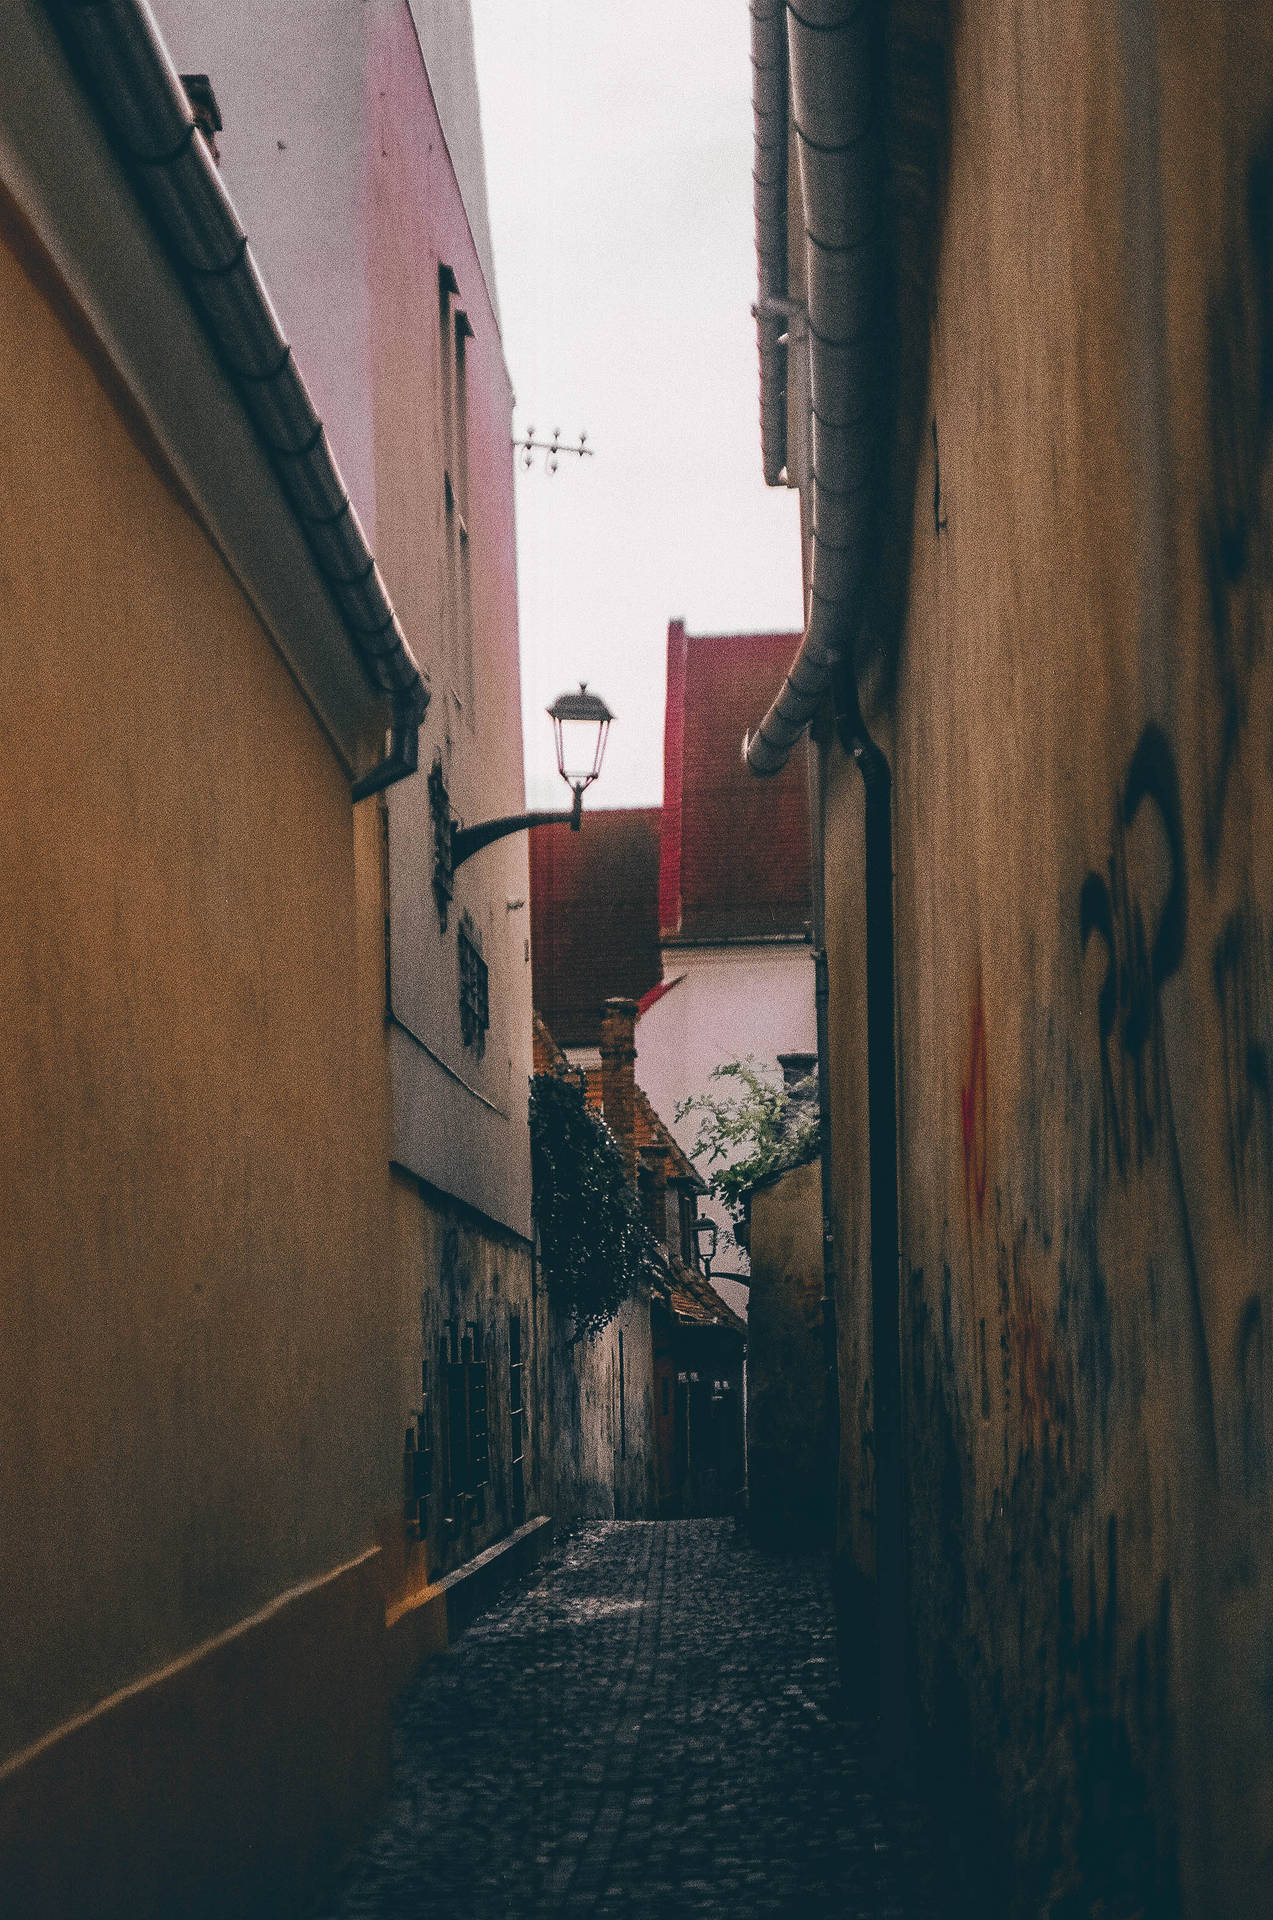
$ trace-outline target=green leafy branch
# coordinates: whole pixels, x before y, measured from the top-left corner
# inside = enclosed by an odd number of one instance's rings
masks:
[[[730,1210],[737,1237],[745,1228],[750,1191],[766,1179],[816,1158],[820,1147],[820,1122],[816,1105],[792,1098],[787,1086],[750,1058],[725,1063],[713,1069],[711,1080],[732,1083],[737,1091],[693,1096],[677,1104],[677,1121],[696,1114],[700,1125],[690,1153],[709,1175],[709,1188]]]

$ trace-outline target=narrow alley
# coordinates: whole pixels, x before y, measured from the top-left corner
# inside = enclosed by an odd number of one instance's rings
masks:
[[[0,1920],[749,1920],[1270,1920],[1273,1915],[1273,2],[862,0],[0,0],[0,839]]]
[[[521,1591],[505,1597],[422,1675],[400,1704],[394,1783],[379,1829],[350,1865],[324,1920],[380,1920],[434,1912],[480,1920],[529,1915],[822,1914],[877,1920],[940,1920],[918,1823],[877,1796],[875,1757],[867,1730],[840,1715],[830,1597],[820,1561],[767,1557],[744,1544],[731,1520],[592,1523],[556,1549]]]

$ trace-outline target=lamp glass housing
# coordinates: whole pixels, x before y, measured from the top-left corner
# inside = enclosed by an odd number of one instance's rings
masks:
[[[547,710],[553,724],[558,770],[563,779],[578,796],[599,777],[613,714],[604,701],[581,682],[578,691],[561,694]]]
[[[716,1255],[718,1235],[717,1223],[707,1215],[699,1215],[696,1221],[695,1229],[700,1258],[708,1269]]]

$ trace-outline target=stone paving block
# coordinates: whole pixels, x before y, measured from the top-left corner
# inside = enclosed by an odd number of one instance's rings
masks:
[[[378,1831],[349,1865],[323,1911],[323,1920],[530,1920],[576,1914],[611,1920],[677,1916],[835,1915],[858,1920],[946,1920],[916,1817],[892,1808],[873,1788],[875,1761],[867,1732],[839,1714],[833,1623],[825,1570],[815,1558],[770,1558],[741,1543],[731,1520],[594,1524],[557,1546],[521,1590],[507,1595],[419,1677],[400,1704],[394,1784]]]

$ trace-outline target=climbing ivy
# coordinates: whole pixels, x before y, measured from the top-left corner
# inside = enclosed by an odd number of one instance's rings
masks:
[[[641,1217],[638,1196],[613,1135],[586,1104],[582,1075],[570,1069],[558,1069],[532,1078],[529,1108],[534,1212],[546,1282],[553,1307],[571,1319],[573,1339],[594,1339],[640,1282],[657,1283],[659,1271],[653,1238]]]
[[[677,1121],[696,1114],[700,1121],[691,1153],[697,1162],[712,1170],[709,1177],[710,1190],[727,1205],[734,1220],[736,1237],[744,1246],[750,1194],[758,1184],[772,1176],[817,1158],[820,1148],[820,1123],[816,1100],[793,1099],[785,1084],[764,1071],[752,1057],[719,1065],[710,1076],[714,1082],[732,1082],[738,1091],[696,1095],[677,1104]]]

